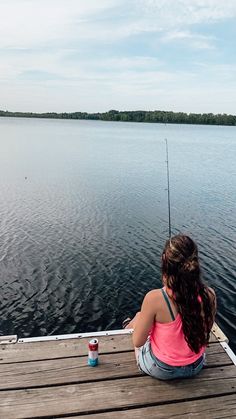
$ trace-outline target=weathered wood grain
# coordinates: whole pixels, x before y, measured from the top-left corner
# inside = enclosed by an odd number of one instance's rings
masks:
[[[94,414],[105,409],[125,409],[131,407],[139,407],[162,403],[167,403],[175,401],[186,401],[194,399],[219,396],[232,394],[236,395],[236,369],[231,366],[212,368],[205,369],[202,373],[193,379],[179,380],[175,380],[171,382],[164,382],[143,376],[132,378],[112,380],[97,382],[94,386],[89,383],[45,388],[20,390],[14,391],[0,391],[0,417],[6,419],[44,417],[55,416],[65,414],[69,415],[75,413],[89,413]]]
[[[88,339],[67,339],[69,340],[39,342],[5,345],[0,346],[0,363],[6,363],[27,361],[60,358],[86,355],[88,351]],[[130,335],[118,335],[116,336],[105,336],[99,338],[99,353],[105,353],[126,351],[133,350],[133,347]]]
[[[220,342],[226,342],[228,343],[229,341],[227,337],[224,333],[220,328],[216,322],[214,322],[212,329],[212,334],[216,339],[217,340]]]
[[[68,417],[66,419],[72,419],[76,418],[87,419],[91,418],[96,419],[141,419],[145,418],[154,419],[168,419],[172,418],[195,419],[236,418],[236,398],[234,394],[233,395],[217,397],[207,399],[195,400],[189,402],[185,402],[172,404],[167,404],[159,406],[146,407],[135,409],[97,414]],[[58,419],[56,416],[54,419]]]
[[[41,360],[79,356],[83,356],[87,354],[88,339],[68,339],[68,340],[27,343],[7,345],[0,345],[0,364],[14,362],[23,362],[35,360]],[[118,335],[116,336],[109,336],[99,337],[99,352],[103,353],[120,352],[133,350],[132,340],[130,335]],[[211,334],[210,343],[217,342],[216,338]]]
[[[95,369],[87,365],[87,356],[81,357],[28,362],[24,363],[0,365],[0,376],[5,378],[0,383],[0,389],[21,388],[29,388],[33,387],[72,383],[78,383],[112,378],[127,377],[135,375],[141,375],[136,364],[133,352],[111,354],[109,355],[100,355],[99,364]]]
[[[39,361],[5,364],[0,365],[0,376],[5,378],[0,383],[0,390],[7,389],[29,388],[41,386],[54,385],[72,383],[79,383],[98,380],[123,377],[136,376],[141,375],[137,367],[134,356],[134,352],[129,352],[117,353],[99,356],[100,363],[98,367],[92,368],[87,366],[87,356],[81,357],[67,358]],[[207,367],[233,364],[221,346],[217,343],[207,348]]]

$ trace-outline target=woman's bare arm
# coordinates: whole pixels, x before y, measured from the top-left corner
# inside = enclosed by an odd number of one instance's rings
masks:
[[[137,323],[136,321],[135,324],[133,335],[133,343],[135,347],[139,347],[143,345],[146,341],[151,329],[153,324],[155,320],[156,308],[156,304],[154,304],[154,298],[156,299],[155,294],[156,296],[156,291],[150,291],[145,297],[142,304],[141,310],[137,319]]]

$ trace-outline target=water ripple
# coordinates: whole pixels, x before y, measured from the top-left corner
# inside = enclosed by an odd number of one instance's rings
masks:
[[[203,277],[216,290],[218,302],[218,315],[217,320],[231,340],[232,347],[236,348],[235,333],[236,316],[235,311],[236,292],[235,269],[236,239],[235,209],[236,191],[236,176],[233,157],[236,150],[234,138],[235,129],[225,127],[218,131],[216,127],[170,126],[139,124],[128,124],[81,122],[10,120],[0,120],[0,191],[1,195],[0,212],[0,265],[1,299],[0,305],[1,321],[0,333],[5,334],[17,333],[21,336],[33,336],[49,334],[89,331],[120,327],[123,318],[134,313],[139,309],[144,295],[148,290],[161,285],[160,261],[162,249],[168,234],[165,155],[163,138],[168,137],[170,154],[172,233],[184,232],[193,236],[199,245]],[[17,155],[12,154],[12,150],[18,150]]]

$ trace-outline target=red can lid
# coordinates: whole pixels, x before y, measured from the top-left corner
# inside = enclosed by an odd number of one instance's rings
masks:
[[[98,349],[98,340],[96,339],[92,339],[91,341],[90,339],[88,346],[89,346],[89,350],[93,351],[97,351]]]

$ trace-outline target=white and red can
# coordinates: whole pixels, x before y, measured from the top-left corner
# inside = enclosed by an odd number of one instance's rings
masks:
[[[98,365],[98,339],[97,339],[93,338],[95,339],[90,340],[88,344],[88,365],[93,367]]]

